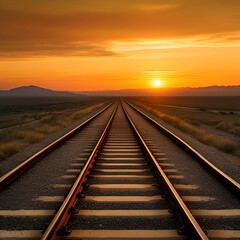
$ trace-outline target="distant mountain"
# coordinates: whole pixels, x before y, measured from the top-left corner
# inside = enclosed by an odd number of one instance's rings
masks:
[[[148,89],[131,89],[117,90],[95,91],[89,91],[79,92],[79,93],[91,96],[240,96],[240,85],[236,85],[238,86],[212,86],[208,87],[192,88],[170,88]]]
[[[4,91],[0,91],[0,96],[9,97],[78,97],[81,95],[75,93],[64,91],[55,91],[48,89],[36,86],[31,85],[29,86],[25,86],[19,87]]]
[[[170,88],[148,89],[129,89],[117,90],[95,91],[69,92],[65,91],[56,91],[36,86],[31,85],[29,86],[24,86],[7,90],[0,90],[0,96],[9,97],[68,97],[91,96],[240,96],[240,85],[234,86],[215,86],[195,88]]]

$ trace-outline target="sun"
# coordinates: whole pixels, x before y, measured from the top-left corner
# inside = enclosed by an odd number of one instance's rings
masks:
[[[156,88],[161,86],[162,85],[162,81],[158,79],[154,79],[156,80],[153,80],[153,86],[156,87]]]

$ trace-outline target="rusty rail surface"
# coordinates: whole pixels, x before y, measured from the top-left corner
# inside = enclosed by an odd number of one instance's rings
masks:
[[[72,213],[74,213],[74,207],[79,197],[81,197],[81,193],[87,180],[93,166],[96,157],[98,153],[105,141],[109,130],[117,109],[116,107],[109,121],[84,167],[70,191],[68,195],[46,231],[45,232],[41,240],[59,239],[63,236],[71,233],[70,229],[67,229],[66,225]],[[150,161],[158,175],[159,178],[164,185],[169,197],[173,203],[175,209],[180,217],[181,221],[186,228],[188,236],[194,237],[194,239],[198,239],[207,240],[207,237],[190,212],[163,171],[159,165],[148,147],[142,138],[131,120],[126,112],[124,108],[123,108],[132,129],[137,138],[139,143],[143,150],[151,161]]]
[[[41,239],[44,240],[52,240],[59,239],[62,235],[66,235],[70,233],[70,232],[65,226],[69,218],[74,211],[74,207],[77,201],[81,196],[81,192],[84,188],[84,183],[85,183],[87,179],[96,157],[100,148],[104,142],[106,138],[106,136],[111,126],[111,124],[115,115],[118,105],[117,105],[114,110],[109,120],[98,141],[92,152],[85,165],[69,192],[63,203],[47,229],[44,233]]]
[[[140,145],[150,161],[151,165],[153,166],[158,178],[163,185],[164,188],[169,197],[173,202],[174,208],[176,208],[177,212],[179,215],[184,227],[188,234],[193,238],[190,239],[200,239],[204,240],[208,239],[208,238],[199,225],[187,207],[166,175],[149,148],[141,136],[139,132],[128,114],[125,108],[123,107],[126,116],[134,133],[136,136]]]

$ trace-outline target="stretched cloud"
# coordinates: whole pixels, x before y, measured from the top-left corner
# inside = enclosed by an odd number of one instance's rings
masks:
[[[115,52],[108,50],[107,46],[93,43],[89,42],[43,42],[45,43],[37,42],[2,42],[0,46],[0,58],[7,58],[9,59],[14,58],[29,59],[27,58],[57,57],[61,56],[62,57],[90,57],[88,56],[95,57],[118,56],[120,55]]]

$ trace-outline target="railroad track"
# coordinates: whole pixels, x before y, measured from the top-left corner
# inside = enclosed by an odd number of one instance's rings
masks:
[[[204,205],[199,208],[199,203],[207,203],[215,200],[210,196],[198,195],[198,185],[180,183],[189,178],[179,174],[175,168],[175,164],[170,162],[165,152],[161,150],[161,142],[157,144],[154,138],[158,138],[160,133],[153,137],[150,131],[157,131],[154,125],[147,133],[141,133],[141,127],[146,128],[142,125],[146,119],[124,102],[122,105],[114,106],[101,114],[106,114],[101,133],[97,137],[91,132],[94,138],[85,143],[84,152],[70,163],[70,168],[65,167],[66,171],[60,182],[46,186],[48,195],[40,195],[32,201],[34,210],[24,206],[20,210],[17,205],[11,209],[1,210],[0,214],[3,228],[0,232],[0,239],[20,238],[51,239],[175,239],[240,239],[240,232],[237,226],[239,220],[239,200],[236,192],[240,190],[235,187],[230,187],[231,209],[203,209]],[[3,198],[6,193],[6,201],[16,190],[17,180],[3,191]],[[226,223],[231,224],[230,229],[221,228],[227,215]],[[27,228],[20,227],[19,221],[27,223]],[[218,229],[214,230],[213,224],[218,224]],[[22,179],[28,180],[24,175],[18,179]],[[80,140],[75,138],[74,143]]]

